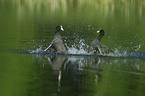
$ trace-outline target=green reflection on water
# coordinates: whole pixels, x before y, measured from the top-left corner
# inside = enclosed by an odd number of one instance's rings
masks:
[[[1,65],[0,70],[1,70],[0,73],[0,78],[1,76],[0,82],[0,86],[1,84],[0,91],[1,89],[0,94],[3,96],[10,96],[8,95],[15,96],[13,95],[17,96],[21,95],[24,96],[26,95],[27,83],[30,80],[27,78],[31,78],[27,75],[32,71],[29,69],[30,67],[31,69],[31,60],[28,58],[26,58],[26,55],[20,56],[13,54],[10,53],[4,54],[1,53],[0,57],[1,62],[0,67]],[[28,69],[28,65],[29,67]]]
[[[106,34],[102,42],[105,44],[110,46],[114,48],[121,46],[126,50],[133,51],[140,45],[142,46],[138,52],[144,52],[144,20],[144,4],[145,4],[143,0],[137,0],[139,1],[133,0],[121,0],[117,1],[113,0],[95,0],[91,1],[85,0],[84,1],[80,0],[77,1],[67,0],[54,1],[50,0],[43,1],[39,0],[36,1],[30,0],[21,1],[23,0],[8,1],[6,0],[1,0],[0,9],[1,13],[0,17],[1,23],[0,22],[1,40],[1,49],[5,49],[5,47],[10,48],[15,48],[22,49],[21,46],[25,44],[23,43],[31,40],[35,40],[35,41],[44,39],[51,43],[53,36],[53,31],[55,27],[59,24],[63,24],[66,30],[63,35],[67,37],[72,37],[74,34],[73,33],[79,34],[79,36],[83,36],[81,38],[85,39],[88,44],[94,39],[96,38],[96,34],[94,32],[101,28],[105,30]],[[26,49],[33,48],[33,46],[31,46]],[[38,27],[43,26],[41,30]]]
[[[35,57],[27,54],[16,54],[9,53],[5,54],[1,54],[0,57],[1,64],[0,65],[0,78],[1,76],[0,83],[0,95],[3,96],[39,96],[49,94],[56,94],[57,90],[57,82],[54,82],[58,80],[56,80],[53,75],[51,67],[49,63],[41,62],[40,61],[42,60],[36,60],[39,59]]]
[[[40,47],[44,48],[49,45],[53,38],[55,26],[61,23],[64,27],[66,31],[61,34],[65,37],[68,47],[79,42],[75,39],[84,39],[85,43],[89,45],[92,40],[96,38],[96,31],[101,28],[105,30],[106,34],[102,40],[102,43],[112,48],[116,48],[119,50],[135,52],[141,44],[141,48],[136,52],[144,52],[145,48],[144,42],[145,40],[144,36],[145,8],[145,0],[77,0],[1,0],[0,3],[0,78],[1,76],[0,83],[0,96],[23,96],[60,95],[78,95],[89,96],[91,95],[114,96],[118,95],[123,96],[143,96],[145,87],[144,84],[144,71],[145,67],[144,60],[140,59],[119,59],[101,58],[101,63],[97,66],[97,61],[94,57],[89,63],[86,58],[83,62],[84,67],[80,70],[78,62],[73,63],[68,63],[65,70],[64,65],[65,61],[61,64],[56,66],[58,70],[56,70],[54,65],[52,65],[47,61],[45,57],[41,56],[40,55],[41,59],[31,55],[25,54],[13,53],[5,52],[1,52],[2,49],[18,49],[22,50],[26,49],[30,50],[30,49],[34,50]],[[58,81],[58,77],[60,70],[62,75],[61,81]],[[88,65],[94,60],[96,61],[92,63],[94,66]],[[60,59],[60,57],[56,59]]]
[[[87,96],[94,95],[98,95],[107,96],[105,95],[115,96],[119,94],[119,96],[125,95],[126,96],[134,96],[138,95],[140,96],[145,93],[144,92],[145,87],[144,84],[144,79],[145,77],[144,72],[145,64],[144,59],[126,58],[120,58],[98,57],[72,57],[64,56],[34,55],[26,54],[8,53],[6,54],[1,52],[0,59],[1,63],[0,68],[1,69],[0,74],[1,79],[0,80],[0,90],[4,90],[0,92],[1,96],[8,96],[6,95],[15,96],[20,96],[18,95],[27,96],[37,96],[44,95],[48,96],[52,95],[68,95],[70,94],[72,96],[76,95]]]

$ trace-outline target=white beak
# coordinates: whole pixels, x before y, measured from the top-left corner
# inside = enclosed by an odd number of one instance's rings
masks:
[[[101,31],[99,30],[96,32],[99,33]]]
[[[64,31],[63,27],[62,26],[61,24],[61,30]]]

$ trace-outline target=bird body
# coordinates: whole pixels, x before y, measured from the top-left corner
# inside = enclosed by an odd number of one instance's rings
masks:
[[[97,31],[97,33],[100,33],[98,37],[90,44],[89,52],[90,54],[94,54],[96,51],[98,55],[98,50],[102,55],[101,47],[100,49],[101,44],[101,40],[105,33],[104,34],[104,30],[100,29],[102,30]]]
[[[44,50],[44,51],[48,50],[52,52],[66,52],[66,49],[63,43],[63,41],[60,34],[60,31],[64,31],[64,30],[61,25],[60,25],[56,27],[56,30],[53,41],[52,42],[49,46],[49,47]]]
[[[100,29],[100,30],[96,32],[99,33],[100,33],[98,37],[90,44],[89,53],[90,54],[105,54],[110,52],[111,51],[112,51],[110,48],[105,45],[101,44],[101,40],[103,37],[105,33],[104,30]]]
[[[57,32],[54,36],[54,42],[52,46],[53,46],[56,52],[66,52],[66,49],[63,43],[63,41],[61,37],[60,32]]]

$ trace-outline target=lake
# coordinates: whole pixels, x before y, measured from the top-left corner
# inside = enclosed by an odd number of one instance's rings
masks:
[[[145,92],[145,57],[118,57],[119,52],[124,54],[129,53],[137,53],[141,55],[145,53],[145,18],[145,0],[1,0],[0,3],[0,96],[69,96],[138,96],[144,96]],[[49,46],[54,36],[55,29],[57,25],[63,25],[64,30],[61,35],[67,50],[72,53],[80,53],[87,52],[91,42],[98,36],[97,31],[102,28],[106,33],[102,39],[101,43],[115,50],[112,56],[79,56],[63,55],[41,54],[32,54],[27,52],[35,52],[43,50]]]

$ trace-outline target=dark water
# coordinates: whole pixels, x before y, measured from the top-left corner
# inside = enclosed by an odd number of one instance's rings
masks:
[[[81,52],[79,53],[87,52],[90,43],[99,35],[95,32],[101,28],[105,30],[105,35],[102,40],[102,43],[114,49],[116,53],[120,51],[121,52],[145,53],[145,39],[144,35],[145,27],[144,28],[145,22],[145,1],[143,0],[81,0],[39,0],[35,1],[31,0],[1,0],[0,3],[0,96],[69,96],[138,96],[144,96],[145,92],[145,58],[128,58],[130,57],[122,58],[116,57],[82,56],[70,56],[38,54],[28,54],[24,52],[19,52],[22,50],[30,50],[37,51],[45,49],[52,41],[55,29],[56,26],[62,24],[65,30],[65,31],[61,33],[65,44],[69,52]]]

